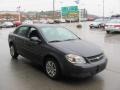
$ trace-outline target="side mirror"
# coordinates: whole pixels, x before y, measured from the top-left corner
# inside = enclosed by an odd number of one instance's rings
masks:
[[[30,40],[35,42],[39,43],[43,42],[37,37],[30,37]]]

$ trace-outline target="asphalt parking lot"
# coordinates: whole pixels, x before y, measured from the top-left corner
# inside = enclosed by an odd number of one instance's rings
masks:
[[[41,68],[37,67],[34,65],[30,63],[30,61],[20,56],[18,59],[19,60],[13,60],[10,55],[9,52],[8,42],[7,37],[8,39],[8,33],[12,31],[14,29],[0,29],[0,90],[120,90],[120,33],[106,34],[107,33],[103,30],[99,29],[100,30],[96,29],[90,30],[87,22],[83,22],[85,23],[82,23],[82,29],[77,29],[76,27],[77,23],[67,24],[61,24],[61,25],[71,29],[75,33],[81,38],[83,39],[94,43],[101,47],[105,53],[108,59],[108,64],[106,69],[92,78],[87,79],[69,78],[64,78],[60,80],[56,81],[54,81],[50,79],[42,72]]]

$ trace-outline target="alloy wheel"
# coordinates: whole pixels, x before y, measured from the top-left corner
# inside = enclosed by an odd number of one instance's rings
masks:
[[[52,79],[56,74],[56,70],[57,72],[56,65],[53,61],[47,61],[46,66],[46,72]]]

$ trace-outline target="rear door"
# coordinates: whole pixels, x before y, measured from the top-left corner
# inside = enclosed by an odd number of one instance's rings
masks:
[[[25,43],[25,39],[28,37],[26,36],[28,31],[29,31],[29,26],[22,26],[20,27],[14,32],[16,36],[15,37],[15,44],[18,51],[18,53],[22,54],[24,57],[26,54]]]

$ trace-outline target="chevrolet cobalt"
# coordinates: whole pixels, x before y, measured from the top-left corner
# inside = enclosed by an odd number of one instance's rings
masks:
[[[21,25],[14,31],[11,33],[9,35],[8,42],[9,40],[10,53],[13,58],[17,58],[19,54],[20,55],[29,59],[33,62],[42,66],[44,70],[46,73],[46,75],[52,79],[58,79],[61,75],[65,76],[80,77],[85,77],[92,76],[100,72],[105,69],[107,63],[107,59],[104,54],[102,50],[97,46],[89,42],[83,40],[79,38],[79,37],[69,30],[63,27],[55,25]]]

